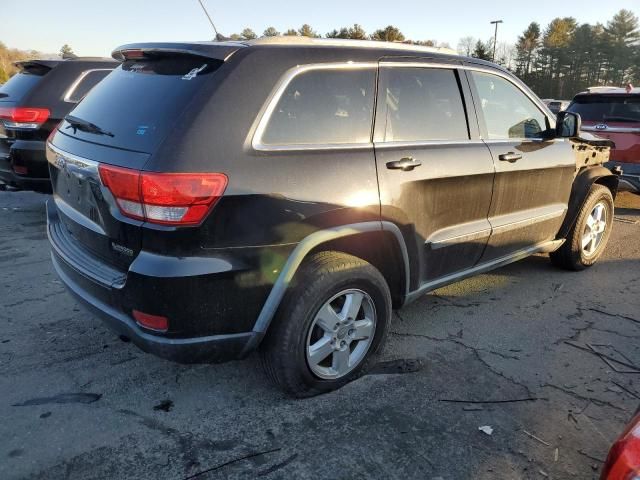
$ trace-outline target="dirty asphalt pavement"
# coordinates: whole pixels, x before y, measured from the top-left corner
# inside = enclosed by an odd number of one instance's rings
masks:
[[[268,383],[255,356],[244,361],[218,365],[182,366],[152,357],[117,339],[101,323],[76,305],[53,273],[45,231],[44,194],[0,191],[0,479],[103,479],[326,478],[443,479],[596,478],[610,445],[640,403],[640,346],[640,197],[620,196],[614,229],[606,255],[597,266],[583,273],[569,273],[554,269],[543,255],[437,290],[396,314],[383,361],[368,375],[337,392],[306,400],[290,400]],[[485,425],[493,429],[491,436],[478,429]]]

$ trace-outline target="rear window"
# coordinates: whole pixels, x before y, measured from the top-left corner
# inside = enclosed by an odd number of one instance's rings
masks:
[[[567,110],[581,115],[582,120],[592,122],[640,122],[640,96],[626,96],[622,95],[612,96],[596,95],[586,96],[577,96]]]
[[[94,69],[82,73],[66,93],[64,99],[67,102],[76,103],[83,99],[91,89],[95,86],[110,73],[113,69]]]
[[[41,69],[34,69],[30,72],[21,72],[16,74],[8,80],[9,81],[0,87],[0,102],[7,101],[16,102],[20,100],[35,87],[49,70],[48,68],[43,68]]]
[[[95,143],[149,153],[153,153],[159,144],[166,136],[178,118],[197,92],[210,80],[212,74],[223,62],[219,60],[188,55],[175,56],[126,61],[96,85],[84,99],[70,113],[73,117],[94,124],[106,134],[92,133],[74,128],[65,121],[59,129],[66,134]]]
[[[366,143],[370,141],[374,99],[375,81],[375,68],[355,69],[314,69],[299,74],[289,83],[275,105],[261,139],[263,145],[316,145]]]

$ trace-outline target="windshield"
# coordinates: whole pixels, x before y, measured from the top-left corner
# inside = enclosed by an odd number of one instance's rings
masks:
[[[618,95],[614,96],[596,95],[576,97],[568,109],[568,111],[580,114],[583,121],[604,123],[609,122],[640,122],[640,96],[636,95]]]
[[[92,142],[142,152],[153,153],[160,142],[165,138],[185,107],[200,88],[208,82],[212,73],[223,63],[218,60],[188,55],[126,61],[92,89],[89,93],[70,114],[75,119],[75,123],[63,122],[59,128],[62,133]],[[78,128],[79,123],[92,126],[89,128]],[[108,131],[109,135],[99,134]]]

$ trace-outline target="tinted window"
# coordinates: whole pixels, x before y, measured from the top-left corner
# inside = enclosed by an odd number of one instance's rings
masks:
[[[72,85],[71,90],[65,94],[65,101],[69,102],[76,103],[83,99],[90,90],[112,71],[110,68],[105,70],[91,70],[84,73],[74,85]]]
[[[495,75],[476,72],[472,72],[479,95],[479,99],[487,128],[489,139],[530,138],[540,137],[541,132],[546,130],[546,117],[542,112],[520,89],[507,80]]]
[[[43,77],[43,74],[25,73],[18,73],[9,79],[8,82],[0,87],[0,102],[5,101],[10,101],[14,102],[18,101],[38,84]]]
[[[453,70],[420,68],[389,67],[382,71],[383,99],[386,103],[386,117],[384,121],[384,141],[460,140],[469,138],[466,117],[456,74]]]
[[[337,69],[329,70],[323,69],[304,72],[295,77],[288,85],[275,106],[262,137],[262,143],[269,145],[364,143],[370,141],[375,85],[375,69],[355,69],[351,70]]]
[[[567,110],[580,114],[581,118],[586,121],[599,122],[640,122],[640,96],[604,96],[600,95],[586,96],[578,96]]]
[[[185,108],[204,85],[210,84],[211,75],[223,62],[214,59],[183,55],[179,56],[126,61],[96,85],[86,97],[70,112],[73,116],[92,123],[113,135],[100,135],[71,128],[66,122],[61,125],[60,130],[65,133],[88,141],[144,152],[153,153],[156,147],[166,136]]]

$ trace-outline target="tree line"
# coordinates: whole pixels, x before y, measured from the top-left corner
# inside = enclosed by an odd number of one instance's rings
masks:
[[[542,98],[569,98],[590,86],[603,85],[623,86],[629,83],[640,84],[640,31],[638,17],[628,10],[622,9],[604,24],[599,22],[595,24],[580,23],[573,17],[555,18],[543,30],[538,22],[532,22],[518,38],[515,45],[500,41],[495,47],[495,60],[516,74]],[[289,36],[299,36],[398,42],[450,48],[447,43],[440,43],[435,40],[408,40],[398,27],[391,25],[367,33],[362,26],[356,23],[349,27],[341,27],[321,35],[308,24],[304,24],[298,29],[291,28],[281,32],[271,25],[262,32],[262,37]],[[457,49],[460,54],[492,61],[494,52],[493,38],[486,41],[467,36],[460,39]],[[9,49],[0,41],[0,84],[16,72],[13,62],[38,56],[40,52]],[[217,35],[216,40],[250,40],[258,38],[258,34],[250,28],[245,28],[239,33],[234,33],[229,36]],[[60,55],[70,55],[73,51],[67,44],[60,49]]]
[[[326,33],[323,38],[353,39],[360,40],[372,40],[394,42],[401,42],[429,46],[437,46],[449,48],[449,45],[445,43],[439,44],[434,40],[408,40],[398,27],[391,25],[376,30],[370,34],[365,31],[362,26],[357,23],[350,27],[342,27]],[[261,37],[290,36],[303,36],[313,38],[322,38],[323,36],[315,30],[308,24],[304,24],[298,29],[291,28],[283,32],[278,31],[275,27],[270,26],[263,31]],[[239,33],[234,33],[227,37],[218,33],[216,40],[252,40],[258,38],[258,34],[250,28],[245,28]]]
[[[540,96],[544,98],[569,99],[576,93],[584,90],[588,87],[601,85],[624,86],[630,83],[640,84],[640,32],[638,18],[631,11],[622,9],[604,24],[579,24],[574,17],[555,18],[543,31],[538,23],[532,22],[518,38],[515,46],[516,56],[512,67],[516,74]]]

